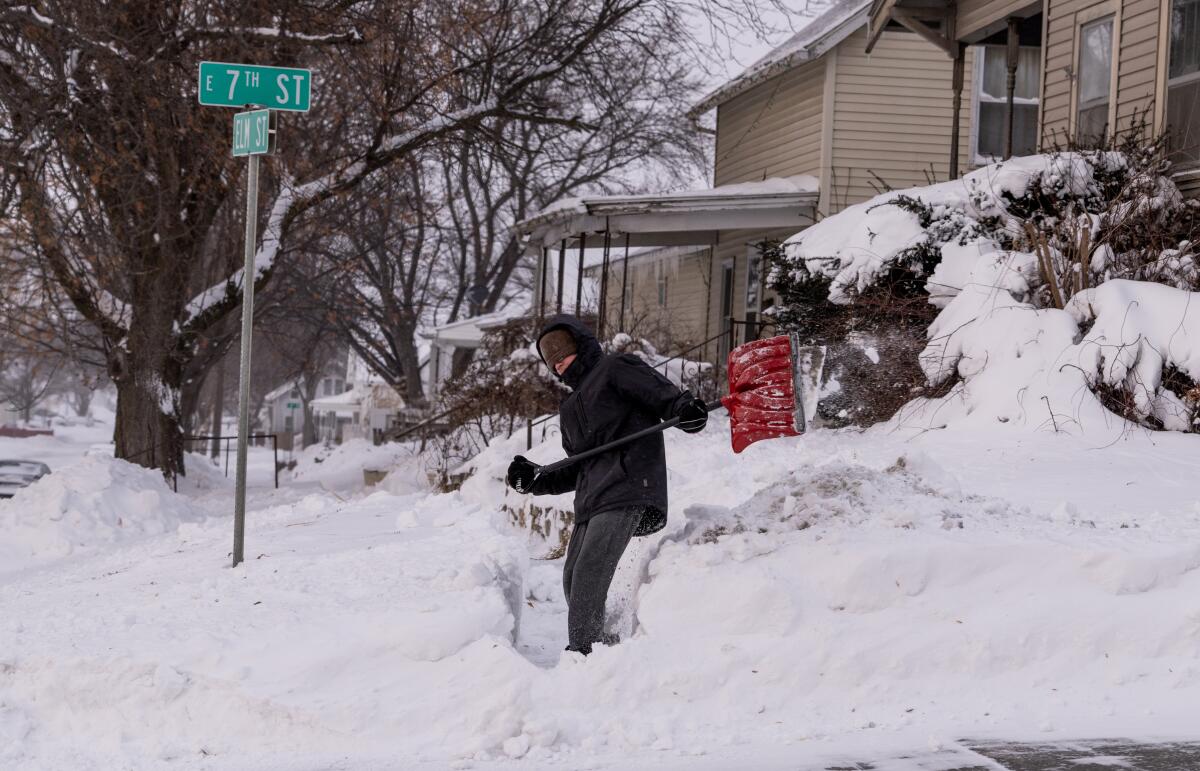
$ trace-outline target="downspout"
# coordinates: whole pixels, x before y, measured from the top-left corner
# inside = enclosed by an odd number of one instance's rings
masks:
[[[952,87],[953,91],[950,166],[949,179],[957,179],[960,174],[960,133],[962,94],[964,85],[965,55],[966,45],[960,42],[958,46],[958,51],[953,63]]]

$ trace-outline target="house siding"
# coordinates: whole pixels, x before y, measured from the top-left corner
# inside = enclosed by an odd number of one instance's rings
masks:
[[[948,179],[953,110],[952,91],[953,61],[941,50],[912,33],[890,32],[881,37],[870,55],[865,52],[867,36],[865,28],[853,34],[838,47],[833,106],[832,152],[827,187],[821,194],[830,197],[829,209],[832,213],[876,195],[880,190],[875,174],[894,190]],[[960,169],[967,169],[969,158],[973,51],[968,48],[960,124]]]
[[[632,257],[628,271],[629,293],[626,297],[625,320],[621,323],[621,304],[625,275],[623,260],[614,259],[610,264],[606,318],[606,330],[620,330],[649,340],[662,351],[685,348],[705,340],[705,304],[708,293],[707,277],[710,273],[710,249],[701,250],[665,249],[661,255]],[[660,272],[665,276],[667,293],[665,306],[659,304],[658,279]],[[593,266],[585,271],[589,278],[601,279],[601,267]]]
[[[819,59],[787,71],[720,105],[717,110],[717,135],[714,170],[714,184],[719,185],[801,174],[818,174],[820,163],[822,99],[824,84],[825,62]]]
[[[722,267],[725,262],[732,260],[734,267],[732,315],[737,319],[744,319],[746,311],[746,286],[748,263],[747,254],[750,245],[764,239],[784,240],[799,231],[798,227],[780,230],[762,231],[740,230],[722,232],[711,268],[711,279],[708,296],[711,310],[708,328],[708,336],[713,336],[725,329],[726,319],[721,315]]]
[[[1114,52],[1115,108],[1113,129],[1124,132],[1143,116],[1147,124],[1152,125],[1158,87],[1158,68],[1160,0],[1065,0],[1048,3],[1045,48],[1045,75],[1043,83],[1043,116],[1041,132],[1043,150],[1062,144],[1074,133],[1072,74],[1077,69],[1076,30],[1080,24],[1111,13],[1115,19],[1116,48]]]

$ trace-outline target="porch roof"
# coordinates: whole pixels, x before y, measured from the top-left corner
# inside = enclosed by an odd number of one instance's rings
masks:
[[[813,223],[819,192],[819,181],[809,174],[720,186],[714,188],[653,195],[609,196],[566,199],[517,224],[518,231],[527,238],[532,247],[557,246],[563,241],[576,244],[580,234],[608,233],[622,240],[628,234],[630,246],[661,246],[707,244],[715,242],[718,231],[740,229],[803,228]]]

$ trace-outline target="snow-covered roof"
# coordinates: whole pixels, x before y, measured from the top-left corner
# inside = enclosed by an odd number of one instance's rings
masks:
[[[315,399],[311,403],[312,409],[316,411],[334,412],[347,415],[351,414],[356,410],[360,409],[363,395],[357,387],[338,394]]]
[[[849,36],[867,22],[871,0],[834,0],[830,7],[791,37],[749,67],[745,71],[708,94],[689,110],[689,116],[699,116],[760,83],[805,62],[817,59]]]
[[[264,398],[264,402],[272,402],[288,393],[293,389],[297,387],[297,381],[291,380],[282,384],[275,389],[269,392]]]
[[[484,332],[500,327],[513,318],[524,314],[512,309],[506,309],[492,313],[456,320],[421,332],[420,336],[435,343],[449,344],[458,347],[476,347],[481,341]]]
[[[726,229],[805,226],[802,211],[815,205],[819,192],[819,180],[811,175],[795,175],[693,190],[643,195],[618,195],[562,199],[515,226],[534,242],[550,246],[563,238],[572,238],[580,233],[610,232],[633,235],[635,246],[711,243],[711,231]]]

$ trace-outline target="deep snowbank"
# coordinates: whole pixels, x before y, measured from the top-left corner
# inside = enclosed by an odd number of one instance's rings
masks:
[[[524,437],[496,443],[460,493],[351,496],[280,494],[250,514],[246,565],[228,570],[228,522],[199,522],[0,584],[0,732],[7,764],[70,767],[406,767],[523,758],[523,767],[648,766],[673,758],[743,749],[749,768],[761,748],[792,744],[795,756],[881,741],[917,747],[961,737],[1142,736],[1190,732],[1200,687],[1200,512],[1192,482],[1200,468],[1194,437],[1133,435],[1107,448],[1064,434],[1004,431],[826,432],[757,444],[734,456],[724,416],[716,415],[703,435],[667,434],[673,515],[663,535],[634,542],[621,569],[631,577],[638,629],[618,646],[543,668],[525,658],[511,636],[537,613],[551,612],[550,625],[528,627],[554,653],[566,643],[556,563],[530,562],[523,541],[504,533],[502,471]],[[553,435],[528,455],[544,462],[560,454]]]
[[[0,571],[14,570],[70,554],[92,551],[130,540],[174,531],[183,523],[200,521],[208,515],[194,506],[186,497],[176,494],[168,487],[160,473],[102,455],[89,455],[74,464],[53,472],[9,499],[0,501]]]
[[[508,672],[533,665],[508,656],[523,603],[524,552],[518,540],[499,534],[477,510],[445,496],[396,496],[381,492],[348,505],[325,493],[249,513],[245,566],[228,570],[229,523],[214,521],[186,525],[173,535],[145,540],[58,569],[50,580],[32,573],[0,585],[0,744],[0,758],[37,767],[100,768],[219,763],[262,767],[262,757],[343,757],[350,746],[385,757],[400,743],[406,756],[472,753],[501,742],[513,733],[505,718],[515,698]]]

